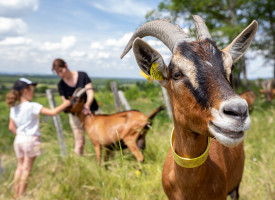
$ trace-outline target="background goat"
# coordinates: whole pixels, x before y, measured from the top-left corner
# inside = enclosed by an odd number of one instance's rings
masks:
[[[275,96],[275,79],[271,79],[269,80],[264,81],[260,84],[262,85],[262,90],[261,88],[260,93],[264,94],[266,98],[266,99],[270,104],[273,98],[274,100]]]
[[[84,126],[92,143],[93,143],[95,150],[98,164],[100,164],[101,152],[101,147],[107,147],[109,150],[113,144],[118,144],[118,134],[123,149],[127,146],[132,153],[139,162],[144,161],[144,157],[140,150],[145,148],[145,137],[153,119],[159,111],[165,109],[161,106],[154,111],[148,116],[145,115],[139,111],[133,110],[117,113],[110,115],[94,115],[96,114],[85,115],[81,112],[83,107],[84,103],[83,99],[81,97],[86,91],[85,87],[84,89],[78,88],[73,95],[71,99],[72,105],[65,111],[73,113],[79,117],[80,121],[84,123]],[[108,152],[105,153],[108,155]]]
[[[231,86],[232,66],[246,51],[254,38],[258,25],[255,20],[224,49],[220,50],[212,39],[202,18],[198,16],[193,16],[196,28],[198,41],[194,42],[189,38],[179,26],[171,24],[169,20],[156,20],[145,24],[138,28],[131,38],[121,56],[122,59],[132,47],[138,65],[142,71],[152,79],[157,79],[161,85],[167,89],[173,113],[174,125],[174,140],[169,151],[163,168],[162,179],[163,188],[169,199],[198,199],[225,200],[228,194],[234,191],[238,198],[238,188],[242,177],[244,165],[244,152],[243,147],[244,131],[250,127],[250,120],[246,101],[235,93]],[[153,36],[162,41],[172,52],[172,59],[167,67],[161,55],[141,38],[147,36]],[[209,154],[205,161],[196,167],[190,168],[180,166],[173,157],[172,148],[174,152],[188,161],[201,155],[206,155],[209,144],[207,138],[211,136]]]
[[[249,113],[251,113],[253,109],[254,102],[256,98],[256,96],[254,92],[252,91],[248,91],[241,93],[240,96],[245,99],[248,105],[249,111]]]

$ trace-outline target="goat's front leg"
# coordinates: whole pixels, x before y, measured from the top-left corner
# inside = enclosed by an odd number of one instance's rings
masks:
[[[132,153],[134,155],[138,162],[142,162],[144,161],[144,157],[143,155],[137,146],[136,141],[137,140],[133,140],[133,139],[131,140],[126,141],[128,140],[125,141],[125,142],[127,146]]]
[[[99,145],[94,145],[94,147],[96,154],[97,161],[98,167],[100,165],[101,151],[101,146]]]

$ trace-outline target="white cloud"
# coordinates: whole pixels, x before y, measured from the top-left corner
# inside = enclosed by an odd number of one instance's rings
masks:
[[[143,18],[149,10],[152,10],[152,8],[147,5],[149,4],[138,1],[130,0],[120,0],[119,2],[116,0],[102,0],[100,1],[95,1],[91,3],[93,7],[94,7],[100,10],[108,13],[112,13],[130,16],[142,17]]]
[[[74,46],[76,42],[76,38],[73,36],[65,36],[67,37],[62,37],[61,42],[56,43],[48,42],[44,42],[42,46],[39,48],[42,50],[50,51],[61,50],[65,50],[70,48]]]
[[[32,40],[28,38],[20,37],[8,37],[4,39],[5,40],[0,41],[0,45],[6,45],[4,46],[13,45],[28,45],[32,43]]]
[[[91,49],[99,49],[100,50],[104,49],[104,45],[103,47],[102,43],[96,42],[92,42],[90,46]]]
[[[104,58],[105,59],[110,57],[110,53],[106,52],[97,52],[99,53],[95,56],[99,59]]]
[[[126,46],[126,45],[130,39],[133,34],[134,33],[128,33],[124,34],[122,38],[118,39],[108,39],[105,44],[108,46],[112,46],[119,47]]]
[[[11,18],[18,17],[22,17],[22,16],[27,14],[30,12],[38,10],[39,2],[38,0],[1,0],[0,3],[0,16],[11,17]]]
[[[86,52],[82,51],[74,51],[70,53],[70,56],[73,57],[84,57],[86,54]]]
[[[66,36],[68,37],[63,37],[61,40],[61,45],[63,49],[67,49],[75,45],[76,41],[76,38],[73,36]]]
[[[157,40],[151,40],[153,39],[149,40],[148,39],[147,43],[152,46],[161,46],[163,43],[161,41]]]
[[[2,37],[2,38],[6,36],[16,36],[22,34],[24,34],[27,30],[27,25],[22,20],[18,18],[14,19],[2,17],[0,17],[0,34]]]

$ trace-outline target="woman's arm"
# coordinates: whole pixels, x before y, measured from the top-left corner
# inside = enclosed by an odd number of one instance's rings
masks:
[[[9,121],[9,130],[15,134],[16,134],[16,130],[17,128],[13,120],[10,118]]]
[[[85,88],[88,89],[90,89],[86,91],[87,96],[87,100],[85,104],[86,105],[90,107],[91,103],[92,104],[94,97],[94,93],[92,87],[92,83],[89,83],[85,85]]]
[[[94,93],[92,87],[92,83],[89,83],[85,85],[85,88],[88,89],[90,89],[86,91],[87,96],[87,100],[85,104],[84,103],[83,112],[85,115],[90,114],[90,107],[93,101],[94,97]]]
[[[51,116],[57,115],[57,114],[72,104],[71,103],[70,101],[65,99],[62,104],[58,106],[53,109],[49,109],[44,107],[40,110],[40,114],[43,114]]]

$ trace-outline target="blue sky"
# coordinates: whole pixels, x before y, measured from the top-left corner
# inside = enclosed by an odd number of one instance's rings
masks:
[[[135,61],[132,51],[121,61],[120,55],[132,34],[139,26],[145,22],[145,13],[157,7],[161,0],[77,0],[42,0],[0,0],[0,73],[52,74],[51,69],[52,62],[55,58],[60,57],[64,59],[72,70],[86,71],[92,77],[140,78],[139,69]],[[267,78],[272,77],[272,67],[268,66],[264,67],[263,59],[258,56],[256,52],[248,52],[248,78]],[[165,61],[168,62],[171,55],[169,51],[161,42],[149,37],[145,40],[163,55]]]

